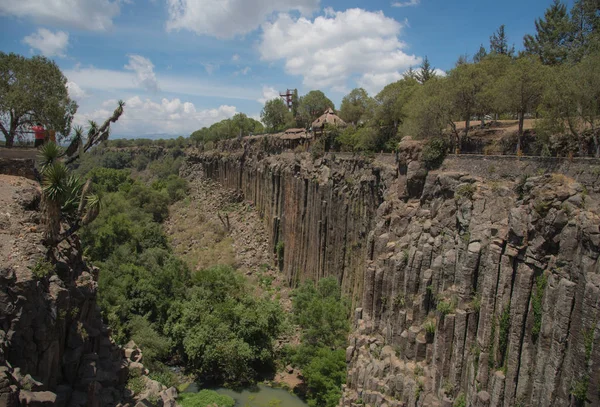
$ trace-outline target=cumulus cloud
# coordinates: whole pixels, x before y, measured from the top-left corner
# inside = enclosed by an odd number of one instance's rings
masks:
[[[240,57],[239,54],[234,54],[232,57],[232,61],[236,62],[239,61]]]
[[[370,82],[376,83],[386,77],[397,77],[410,66],[418,65],[422,60],[414,55],[407,54],[402,50],[407,46],[398,38],[404,25],[391,18],[386,17],[382,12],[372,12],[360,9],[349,9],[339,13],[330,8],[325,10],[325,15],[311,20],[304,17],[294,18],[288,14],[280,14],[275,21],[262,24],[263,32],[259,48],[261,59],[268,61],[284,60],[286,73],[303,76],[304,85],[310,88],[323,88],[344,89],[349,79],[357,78],[357,82]]]
[[[66,85],[70,97],[75,100],[80,100],[87,97],[88,96],[86,92],[76,83],[71,81],[72,82],[67,82]]]
[[[31,19],[36,23],[47,25],[64,26],[87,30],[92,30],[99,31],[109,29],[112,25],[112,19],[121,12],[117,1],[103,0],[25,0],[18,1],[12,0],[0,0],[0,15],[8,15],[23,18]]]
[[[135,73],[136,81],[137,85],[150,91],[155,92],[158,90],[158,82],[154,70],[154,66],[149,59],[139,55],[130,54],[128,64],[126,64],[124,68]]]
[[[267,86],[263,86],[262,95],[262,97],[256,100],[260,103],[264,105],[267,101],[278,98],[280,97],[279,92],[275,88]]]
[[[69,34],[63,31],[59,31],[53,32],[45,28],[40,28],[35,32],[23,38],[23,42],[28,45],[34,50],[38,51],[43,55],[49,57],[57,56],[60,57],[65,57],[66,48],[67,48],[69,40]]]
[[[392,7],[405,7],[416,6],[420,4],[420,0],[409,0],[405,1],[395,2],[392,3]]]
[[[286,12],[294,10],[306,15],[318,8],[320,0],[167,0],[169,18],[167,24],[167,30],[175,30],[184,29],[192,31],[200,35],[208,35],[220,38],[230,38],[236,35],[242,35],[250,32],[259,27],[266,18],[274,12]]]
[[[183,101],[178,98],[169,99],[163,98],[159,101],[148,98],[144,99],[139,96],[135,96],[125,101],[126,105],[123,116],[113,126],[113,133],[118,136],[130,137],[159,136],[165,137],[180,136],[187,136],[196,130],[233,116],[238,112],[235,106],[223,105],[216,108],[198,110],[193,103]],[[87,113],[77,114],[74,123],[84,125],[90,120],[102,121],[109,117],[116,106],[117,100],[107,100],[102,104],[101,108]]]

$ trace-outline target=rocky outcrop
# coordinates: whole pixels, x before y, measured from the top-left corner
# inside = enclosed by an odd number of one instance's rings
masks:
[[[272,250],[283,257],[281,268],[291,285],[300,280],[335,275],[356,306],[355,327],[347,348],[348,378],[341,405],[398,406],[451,406],[455,403],[476,406],[543,406],[600,405],[600,346],[600,279],[598,269],[600,238],[597,187],[589,178],[584,186],[567,176],[531,171],[528,178],[490,178],[480,172],[458,171],[426,171],[418,160],[419,148],[414,147],[398,155],[396,165],[379,161],[329,156],[314,160],[306,154],[282,154],[269,157],[247,151],[203,154],[190,157],[187,172],[199,171],[229,188],[241,190],[257,207],[271,233]]]
[[[115,406],[123,400],[125,385],[135,362],[124,357],[123,350],[112,341],[109,329],[104,325],[96,302],[98,270],[87,265],[82,259],[79,243],[76,237],[61,244],[53,261],[46,261],[47,249],[40,244],[42,239],[39,210],[40,192],[38,184],[25,178],[0,175],[0,206],[4,209],[0,215],[0,336],[0,406],[43,406],[48,405],[71,406]]]

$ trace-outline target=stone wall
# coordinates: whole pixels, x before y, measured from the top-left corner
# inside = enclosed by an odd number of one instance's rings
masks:
[[[254,202],[270,230],[273,250],[283,241],[282,269],[292,285],[298,280],[335,275],[356,304],[355,325],[347,350],[348,380],[341,406],[450,406],[462,397],[469,406],[541,406],[600,405],[600,278],[597,259],[600,253],[600,222],[594,163],[475,157],[447,159],[440,170],[427,172],[418,161],[418,147],[398,156],[398,167],[357,159],[328,158],[313,160],[306,154],[212,153],[190,157],[190,168],[233,188],[242,190],[246,199]],[[525,183],[520,181],[520,174],[531,174]]]

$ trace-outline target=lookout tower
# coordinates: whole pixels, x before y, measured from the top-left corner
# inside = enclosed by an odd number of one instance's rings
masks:
[[[293,99],[295,91],[295,88],[294,90],[290,89],[287,89],[285,93],[280,93],[280,97],[283,99],[286,104],[288,108],[288,110],[291,110],[293,105]]]

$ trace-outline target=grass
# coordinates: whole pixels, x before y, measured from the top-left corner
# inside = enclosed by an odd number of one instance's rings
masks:
[[[499,347],[500,357],[503,365],[506,359],[506,354],[508,346],[509,335],[510,325],[510,303],[503,311],[500,319],[499,343]]]
[[[476,186],[472,184],[463,184],[459,186],[458,186],[456,190],[455,195],[457,199],[465,198],[471,200],[472,200],[474,195],[477,190]]]

